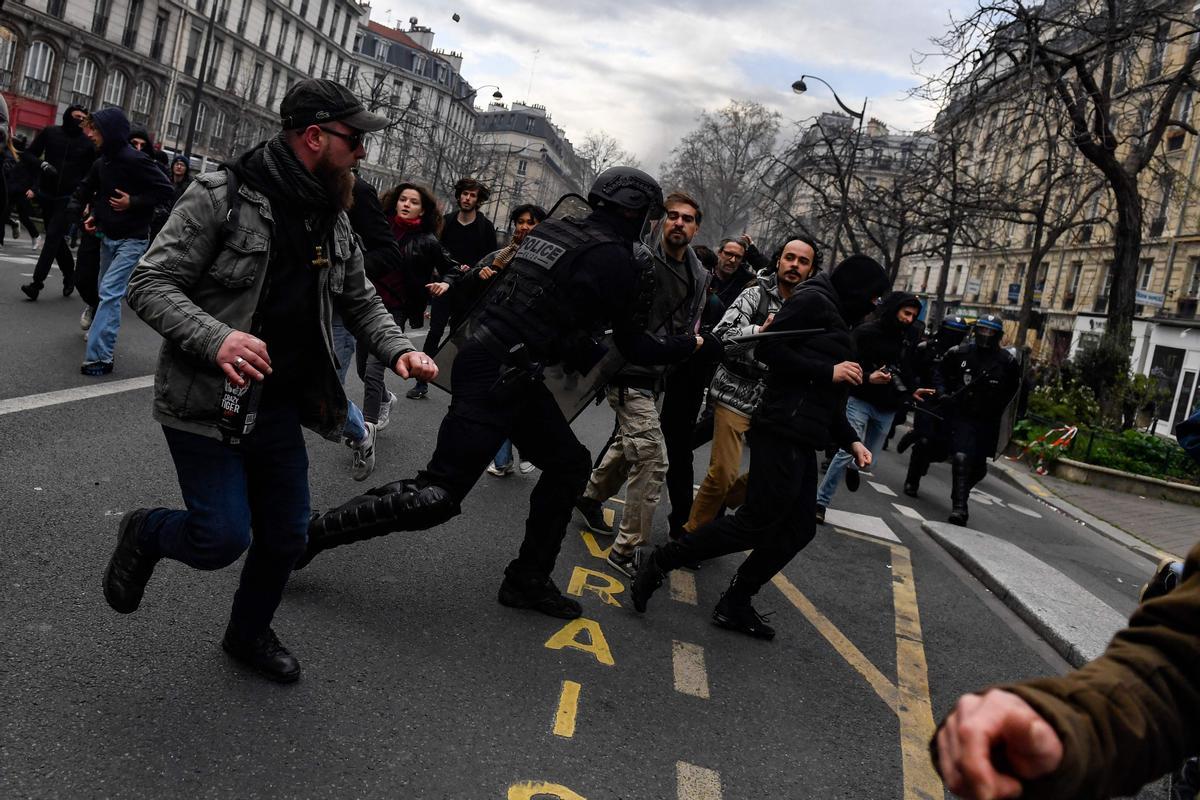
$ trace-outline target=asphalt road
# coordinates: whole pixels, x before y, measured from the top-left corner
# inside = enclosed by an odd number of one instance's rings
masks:
[[[649,798],[915,798],[944,796],[924,750],[929,731],[959,694],[985,685],[1063,670],[1066,664],[920,530],[918,517],[943,520],[950,506],[946,467],[935,467],[916,501],[865,484],[856,494],[840,491],[832,507],[876,518],[898,537],[898,543],[828,526],[756,602],[779,632],[770,644],[712,627],[707,617],[738,563],[735,557],[675,576],[642,617],[630,610],[623,581],[598,556],[609,541],[569,528],[554,580],[580,594],[585,619],[572,625],[495,603],[502,570],[520,540],[527,497],[538,475],[482,478],[458,518],[432,531],[391,536],[325,554],[291,580],[274,628],[304,663],[304,679],[287,688],[265,683],[228,660],[218,647],[239,567],[204,574],[170,562],[159,564],[139,612],[123,618],[105,606],[99,584],[121,513],[140,506],[181,504],[165,441],[150,417],[151,389],[142,388],[0,414],[0,697],[0,797],[164,797]],[[39,303],[26,303],[16,289],[32,267],[23,242],[0,253],[0,401],[152,375],[159,339],[127,310],[111,378],[82,378],[78,300],[58,297],[55,275]],[[1012,540],[1125,614],[1152,565],[1103,540],[992,475],[972,509],[972,527]],[[411,475],[425,462],[448,398],[435,390],[426,401],[402,400],[378,446],[378,467],[368,486]],[[313,505],[328,506],[357,493],[347,448],[309,436]],[[575,428],[594,453],[611,428],[611,413],[602,406],[588,411]],[[886,452],[870,481],[899,494],[905,460]],[[697,482],[708,460],[705,449],[696,453]]]

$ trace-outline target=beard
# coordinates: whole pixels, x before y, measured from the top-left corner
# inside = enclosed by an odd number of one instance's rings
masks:
[[[330,198],[339,210],[349,210],[353,205],[353,191],[355,183],[355,175],[348,169],[340,169],[323,158],[313,167],[313,173],[323,185]]]

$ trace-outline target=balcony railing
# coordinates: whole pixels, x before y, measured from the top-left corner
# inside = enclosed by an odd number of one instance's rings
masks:
[[[45,100],[49,98],[50,82],[41,80],[26,76],[23,81],[22,86],[22,93],[31,98]]]

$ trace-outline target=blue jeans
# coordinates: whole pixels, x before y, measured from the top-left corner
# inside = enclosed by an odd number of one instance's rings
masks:
[[[853,396],[847,399],[846,418],[857,434],[860,440],[872,454],[873,458],[878,458],[881,453],[883,444],[890,430],[896,411],[885,411]],[[853,463],[853,456],[843,450],[839,450],[832,461],[817,492],[817,505],[828,507],[848,466]]]
[[[345,326],[339,314],[335,312],[332,319],[333,341],[337,358],[339,379],[343,385],[351,361],[354,357],[357,344],[354,336]],[[348,398],[347,420],[343,432],[344,439],[352,443],[362,441],[366,435],[365,421],[361,409]]]
[[[163,427],[187,510],[153,509],[147,516],[142,535],[144,545],[154,552],[201,570],[216,570],[230,565],[249,549],[231,611],[231,626],[236,635],[249,638],[268,628],[294,564],[305,551],[311,506],[308,483],[308,460],[297,408],[289,407],[270,408],[260,415],[254,432],[239,445],[227,445],[217,439]]]
[[[121,306],[132,270],[146,250],[149,243],[146,239],[106,239],[101,242],[98,293],[99,300],[88,336],[84,362],[112,362],[118,332],[121,320]]]
[[[506,468],[512,466],[513,462],[513,454],[511,440],[506,439],[501,445],[493,460],[493,465],[498,469]]]

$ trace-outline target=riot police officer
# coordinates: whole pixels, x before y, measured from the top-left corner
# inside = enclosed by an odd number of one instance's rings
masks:
[[[970,490],[986,475],[988,459],[995,455],[1001,417],[1020,384],[1020,367],[1015,357],[1000,346],[1003,330],[1001,320],[992,314],[977,319],[973,329],[973,341],[965,341],[947,352],[941,363],[940,370],[945,393],[943,404],[948,408],[947,421],[949,426],[952,473],[952,511],[949,522],[964,526],[968,519],[968,498]]]
[[[595,333],[612,328],[612,342],[623,357],[634,363],[674,363],[701,349],[719,356],[722,344],[710,334],[655,337],[648,333],[655,283],[651,264],[635,256],[634,248],[648,220],[663,214],[663,193],[657,181],[640,170],[617,166],[598,175],[586,200],[592,211],[583,219],[548,219],[528,234],[502,278],[456,335],[463,337],[449,375],[452,403],[440,427],[436,447],[427,467],[414,478],[383,485],[312,520],[304,565],[322,550],[400,530],[421,530],[441,523],[460,513],[460,504],[506,438],[542,471],[532,494],[524,539],[517,557],[507,566],[498,599],[503,604],[568,619],[580,616],[580,604],[562,595],[550,578],[573,507],[591,472],[589,451],[575,437],[557,399],[544,382],[564,373],[587,377],[588,388],[601,386],[612,375],[593,377],[599,369],[619,369],[622,359],[613,359]]]
[[[927,473],[930,464],[946,460],[949,456],[949,429],[944,420],[945,410],[936,394],[922,406],[915,409],[912,429],[898,443],[898,452],[902,453],[909,447],[913,447],[903,488],[905,495],[918,497],[921,478]],[[942,321],[933,337],[917,345],[916,356],[917,385],[934,386],[937,373],[943,358],[950,349],[960,344],[971,328],[961,316],[949,313]]]

